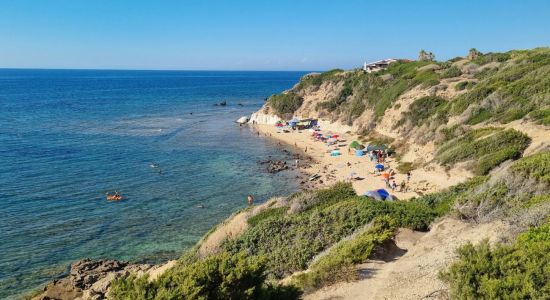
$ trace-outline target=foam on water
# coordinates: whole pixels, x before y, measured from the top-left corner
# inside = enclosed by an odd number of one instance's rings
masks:
[[[0,70],[0,224],[0,298],[10,298],[32,289],[65,272],[70,262],[84,257],[156,262],[177,257],[215,224],[245,205],[246,194],[253,193],[260,201],[274,195],[286,194],[296,188],[292,173],[266,174],[256,162],[269,156],[285,158],[272,142],[236,125],[232,121],[259,108],[267,96],[291,87],[303,73],[297,72],[189,72]],[[105,201],[105,191],[120,190],[129,200],[113,203]],[[229,107],[213,106],[223,100],[228,101]],[[151,163],[160,165],[163,174],[151,167]]]

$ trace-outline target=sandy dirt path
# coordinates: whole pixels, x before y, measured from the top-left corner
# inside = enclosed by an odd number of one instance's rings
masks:
[[[363,279],[355,282],[341,283],[321,289],[313,293],[304,296],[304,300],[353,299],[445,299],[447,286],[438,278],[439,271],[445,269],[456,257],[456,248],[468,242],[477,243],[486,238],[493,242],[497,242],[502,235],[508,231],[508,226],[499,221],[482,224],[471,224],[448,217],[434,224],[430,232],[423,234],[413,232],[409,230],[401,230],[395,239],[398,249],[392,251],[395,255],[381,259],[370,260],[366,263],[358,266]]]

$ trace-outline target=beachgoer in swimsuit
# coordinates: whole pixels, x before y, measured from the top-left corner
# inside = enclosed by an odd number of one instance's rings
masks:
[[[248,205],[251,206],[253,205],[254,199],[252,195],[248,195],[247,198]]]

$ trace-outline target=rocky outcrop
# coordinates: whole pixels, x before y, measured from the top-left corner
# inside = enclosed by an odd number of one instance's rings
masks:
[[[280,172],[284,170],[288,170],[289,168],[286,162],[285,161],[277,160],[265,160],[267,161],[262,161],[259,163],[267,165],[266,170],[270,173],[276,173]]]
[[[43,292],[33,298],[38,300],[61,299],[59,300],[80,299],[106,299],[108,291],[114,279],[124,276],[127,276],[132,273],[140,276],[151,270],[156,269],[153,265],[145,264],[129,264],[128,262],[113,260],[97,260],[83,259],[72,264],[70,270],[68,277],[53,281],[44,288]]]

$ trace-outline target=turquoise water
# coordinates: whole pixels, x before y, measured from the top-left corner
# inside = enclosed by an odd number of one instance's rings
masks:
[[[70,262],[82,258],[110,258],[153,263],[178,257],[214,225],[245,205],[247,193],[254,194],[259,201],[297,189],[293,172],[268,175],[256,161],[270,157],[285,158],[284,154],[270,141],[236,125],[233,121],[260,108],[267,96],[291,87],[304,72],[239,72],[11,70],[0,70],[0,237],[0,298],[10,298],[33,289],[50,280],[67,272]],[[120,190],[128,199],[120,202],[106,202],[104,193],[114,190]],[[224,99],[228,102],[227,108],[212,105]],[[163,170],[161,174],[150,164],[157,164]]]

